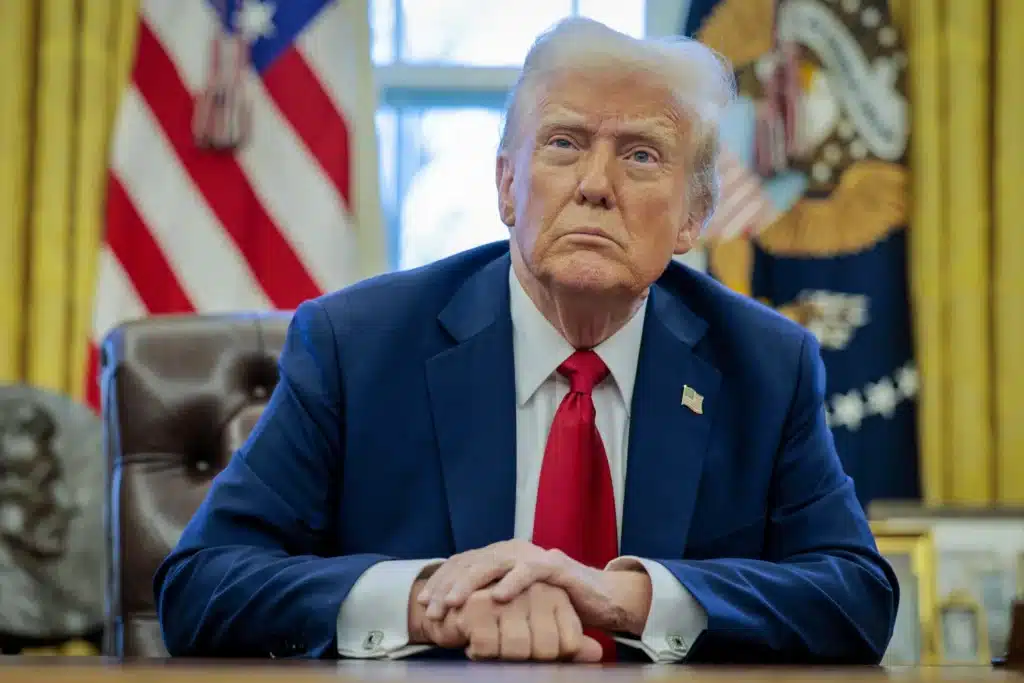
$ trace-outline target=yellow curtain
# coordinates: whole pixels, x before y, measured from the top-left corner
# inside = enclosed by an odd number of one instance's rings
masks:
[[[1019,349],[1024,333],[1024,235],[1019,224],[1024,214],[1024,194],[1013,187],[1024,178],[1024,143],[1019,134],[1020,111],[1024,110],[1024,81],[1019,74],[1024,61],[1024,3],[1017,0],[891,0],[894,13],[908,38],[911,70],[913,205],[910,262],[918,364],[921,370],[920,435],[924,491],[928,504],[980,505],[1024,504],[1024,359]]]
[[[117,103],[129,73],[134,43],[138,0],[5,0],[0,3],[0,78],[6,94],[0,100],[0,249],[4,255],[0,276],[0,382],[24,382],[81,398],[86,346],[90,329],[97,251],[103,224],[103,196],[109,144]]]
[[[995,29],[996,59],[994,77],[996,93],[994,101],[993,161],[994,195],[993,273],[994,359],[993,375],[996,379],[994,396],[995,410],[996,498],[1001,504],[1024,505],[1024,355],[1021,351],[1024,340],[1024,196],[1019,187],[1024,178],[1024,141],[1020,130],[1024,107],[1024,4],[1018,0],[997,0],[998,18]]]

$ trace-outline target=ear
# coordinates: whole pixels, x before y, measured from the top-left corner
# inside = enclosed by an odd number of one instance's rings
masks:
[[[514,226],[515,220],[515,202],[513,194],[514,165],[503,151],[497,155],[495,177],[499,207],[499,214],[502,221],[508,227]]]
[[[684,223],[680,228],[677,234],[674,250],[674,255],[683,255],[692,249],[697,243],[698,238],[705,222],[699,218],[701,217],[690,214]]]

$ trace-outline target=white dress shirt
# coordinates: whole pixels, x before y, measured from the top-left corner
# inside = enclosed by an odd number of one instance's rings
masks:
[[[529,540],[532,535],[539,481],[548,435],[558,406],[568,392],[570,383],[555,370],[576,351],[534,306],[510,268],[510,309],[512,321],[516,393],[517,480],[514,537]],[[339,611],[337,647],[342,656],[364,658],[399,658],[431,647],[408,645],[408,603],[412,584],[422,573],[444,561],[440,559],[380,562],[369,569],[357,581]],[[621,535],[631,403],[646,310],[646,303],[622,329],[593,349],[609,368],[609,376],[592,390],[597,426],[608,457],[613,486],[618,530]],[[659,563],[632,557],[619,557],[607,567],[644,569],[652,581],[652,604],[641,639],[616,637],[619,642],[641,649],[656,663],[683,660],[698,635],[706,628],[707,618],[703,609],[669,571]]]

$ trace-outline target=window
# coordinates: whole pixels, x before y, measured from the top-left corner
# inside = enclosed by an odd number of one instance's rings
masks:
[[[535,36],[565,16],[589,16],[631,35],[676,33],[685,0],[517,0],[513,2],[482,2],[478,0],[371,0],[372,50],[380,94],[377,121],[381,159],[381,194],[387,228],[390,265],[396,268],[413,268],[477,245],[507,237],[506,227],[498,220],[494,175],[494,161],[505,97]]]

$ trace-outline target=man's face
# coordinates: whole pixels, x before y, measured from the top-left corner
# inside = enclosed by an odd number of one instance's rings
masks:
[[[688,251],[700,227],[700,217],[690,217],[687,196],[690,158],[686,122],[668,89],[641,75],[578,72],[552,78],[538,87],[536,98],[519,111],[509,150],[497,160],[497,178],[501,216],[510,229],[513,254],[518,253],[529,272],[543,284],[574,292],[600,292],[639,295],[662,274],[673,254]]]

